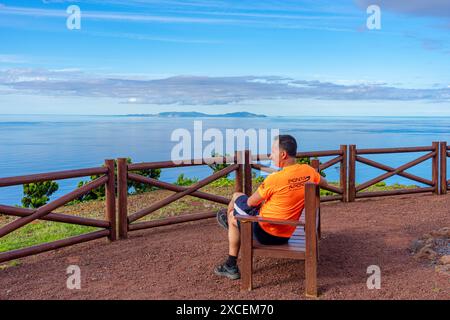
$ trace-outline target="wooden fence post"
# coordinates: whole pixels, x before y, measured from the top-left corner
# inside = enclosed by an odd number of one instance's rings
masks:
[[[320,240],[321,236],[321,218],[320,209],[319,210],[317,224],[317,231],[318,237]],[[314,159],[312,160],[311,161],[311,166],[315,169],[320,173],[320,162],[318,159]],[[315,192],[316,200],[315,200],[319,207],[320,208],[320,188],[318,185],[316,189],[317,192]]]
[[[438,142],[432,142],[432,146],[434,150],[434,155],[432,159],[432,180],[434,189],[433,193],[435,194],[439,194],[440,189],[439,182],[439,147],[440,143]]]
[[[117,235],[116,212],[116,207],[115,184],[115,165],[114,160],[109,159],[105,161],[105,165],[108,169],[108,180],[105,186],[106,203],[105,214],[106,219],[110,224],[110,235],[108,236],[109,240],[114,241],[117,239]]]
[[[351,202],[355,201],[356,195],[356,145],[350,145],[349,148],[349,160],[348,171],[349,169],[348,176],[348,201]]]
[[[119,224],[119,239],[126,239],[128,236],[128,223],[127,202],[128,190],[127,177],[128,173],[127,162],[127,158],[119,158],[118,161],[118,202]]]
[[[448,185],[447,180],[447,142],[441,142],[440,145],[440,176],[441,194],[447,194]]]
[[[251,196],[252,192],[252,180],[251,155],[251,151],[249,150],[245,150],[244,159],[244,192],[246,195]]]
[[[348,190],[347,179],[348,153],[348,149],[347,145],[342,145],[341,144],[340,149],[342,152],[342,160],[340,164],[340,187],[342,190],[342,202],[348,202]]]
[[[243,151],[235,151],[235,163],[239,165],[238,169],[236,170],[235,187],[235,192],[243,192],[244,175],[243,156]]]

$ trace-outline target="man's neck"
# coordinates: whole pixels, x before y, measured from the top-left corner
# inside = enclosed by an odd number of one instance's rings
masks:
[[[297,164],[296,163],[296,159],[294,158],[290,158],[288,159],[282,164],[281,168],[283,168]]]

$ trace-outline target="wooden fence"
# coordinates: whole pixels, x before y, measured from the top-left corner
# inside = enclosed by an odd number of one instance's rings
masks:
[[[206,186],[214,181],[231,173],[236,171],[236,191],[241,191],[242,175],[242,165],[238,163],[238,155],[241,153],[236,153],[234,157],[217,157],[205,159],[191,160],[177,164],[171,161],[127,164],[125,157],[118,159],[118,196],[119,234],[120,238],[127,238],[129,231],[144,229],[166,225],[198,220],[214,217],[216,212],[189,214],[150,221],[136,222],[138,220],[186,196],[192,196],[203,199],[222,204],[228,204],[231,199],[221,196],[211,194],[197,190]],[[202,165],[214,164],[215,163],[231,163],[230,165],[206,178],[188,187],[180,186],[160,181],[133,173],[133,171],[141,170],[171,168],[179,168]],[[176,192],[166,198],[154,203],[150,206],[128,216],[128,180],[151,185],[151,186]]]
[[[450,180],[446,179],[448,178],[447,173],[447,160],[450,156],[450,146],[447,145],[447,142],[441,142],[440,145],[440,186],[441,190],[440,190],[442,194],[446,194],[450,186]]]
[[[376,197],[381,196],[407,194],[427,192],[432,192],[439,195],[439,142],[433,142],[431,146],[417,147],[391,148],[369,149],[357,149],[355,145],[350,145],[349,152],[349,201],[353,201],[357,198]],[[360,192],[366,189],[395,175],[398,175],[415,181],[428,186],[426,187],[412,188],[408,188],[385,191]],[[399,167],[395,168],[380,163],[362,156],[362,155],[381,154],[406,153],[416,153],[419,152],[427,152],[426,154]],[[356,186],[357,177],[356,176],[356,163],[359,162],[388,172]],[[429,159],[433,159],[431,168],[432,174],[432,180],[420,177],[404,171],[409,169]]]
[[[105,237],[107,237],[112,241],[116,239],[115,203],[114,160],[105,160],[105,167],[100,167],[76,170],[72,170],[39,174],[5,178],[0,178],[0,187],[4,187],[11,186],[48,181],[82,177],[96,175],[100,175],[100,177],[77,189],[37,209],[29,209],[4,205],[0,205],[0,214],[18,217],[19,218],[5,225],[0,228],[0,239],[10,233],[38,219],[94,227],[104,229],[64,239],[6,252],[0,253],[0,262],[11,260],[52,250],[72,245]],[[57,213],[53,213],[53,211],[103,185],[105,186],[106,200],[105,220],[102,220],[80,217]]]
[[[195,213],[147,221],[137,221],[186,196],[191,196],[225,205],[229,203],[229,198],[204,192],[199,190],[216,180],[235,172],[235,191],[252,194],[252,170],[274,172],[275,170],[260,163],[271,158],[267,155],[253,155],[248,151],[236,152],[235,156],[193,160],[178,164],[171,161],[128,164],[124,157],[117,160],[117,194],[118,202],[117,215],[118,224],[116,228],[115,185],[114,160],[106,160],[104,167],[83,169],[6,178],[0,178],[0,187],[19,185],[30,183],[73,178],[96,175],[101,175],[97,179],[35,210],[4,205],[0,205],[0,214],[19,217],[20,218],[0,228],[0,238],[38,219],[43,220],[68,223],[101,228],[102,230],[52,242],[21,249],[0,253],[0,262],[14,259],[104,237],[116,241],[116,230],[120,239],[127,238],[129,232],[138,230],[214,217],[214,212]],[[438,194],[447,193],[450,183],[447,177],[447,160],[450,155],[450,149],[445,142],[433,142],[431,146],[398,148],[364,149],[357,149],[355,145],[342,145],[336,150],[301,152],[296,155],[297,158],[318,158],[311,163],[321,172],[335,165],[339,165],[339,185],[325,188],[336,195],[321,197],[321,201],[354,201],[359,198],[427,192]],[[153,169],[176,168],[213,164],[215,163],[228,163],[225,168],[188,187],[172,184],[140,175],[134,171]],[[105,184],[106,196],[106,219],[102,220],[73,216],[52,212],[56,209]],[[146,184],[175,193],[136,212],[128,214],[128,180]],[[389,191],[363,192],[369,187],[395,175],[414,180],[426,187],[398,189]],[[367,158],[362,155],[381,154],[410,153],[425,152],[422,156],[399,167],[394,168]],[[387,172],[369,181],[357,184],[356,162],[359,162]],[[405,172],[405,171],[429,159],[432,161],[431,170],[432,176],[431,180]],[[322,163],[318,161],[324,157],[332,158]]]

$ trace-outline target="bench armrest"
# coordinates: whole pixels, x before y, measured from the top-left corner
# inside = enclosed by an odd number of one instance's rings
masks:
[[[248,221],[255,222],[263,222],[267,223],[283,225],[300,226],[305,226],[305,224],[304,223],[299,221],[300,220],[287,220],[272,218],[266,218],[258,216],[242,215],[235,215],[236,219],[242,222]]]

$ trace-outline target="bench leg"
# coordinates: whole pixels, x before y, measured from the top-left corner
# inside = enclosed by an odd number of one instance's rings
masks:
[[[241,259],[242,263],[241,268],[241,290],[249,291],[252,290],[252,283],[253,261],[253,252],[252,248],[253,244],[252,227],[253,226],[251,222],[241,222]]]
[[[319,249],[319,240],[322,239],[321,232],[321,216],[320,209],[319,207],[318,216],[317,223],[318,223],[316,227],[317,227],[316,244],[316,258],[318,262],[320,258]],[[317,200],[320,201],[320,198]]]
[[[318,296],[317,283],[317,260],[312,258],[308,259],[308,257],[305,261],[305,283],[306,281],[305,295],[308,297],[312,297],[316,298]]]
[[[319,209],[319,197],[313,192],[318,190],[315,185],[311,184],[306,184],[305,207],[305,291],[307,297],[317,297],[317,285],[318,241],[318,232],[317,227],[321,224],[318,220],[320,212]]]

